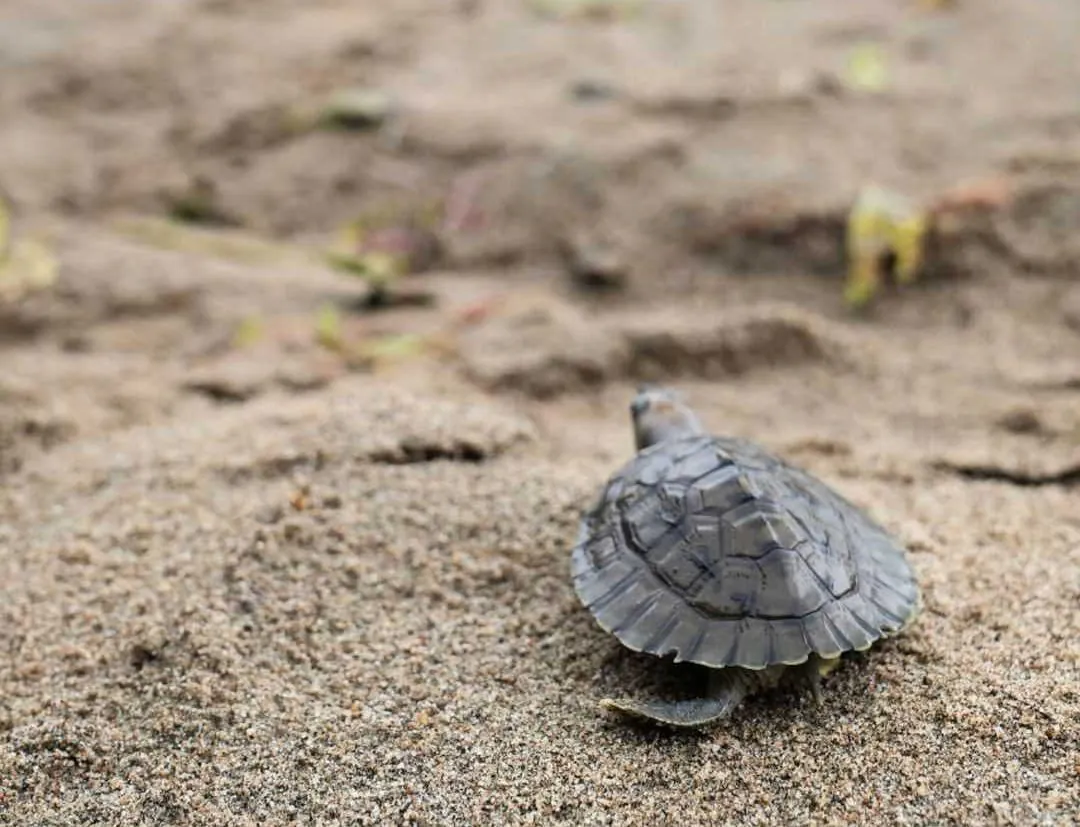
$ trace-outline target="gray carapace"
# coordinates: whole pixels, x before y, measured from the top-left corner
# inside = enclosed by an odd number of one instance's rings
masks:
[[[708,692],[700,698],[678,701],[605,699],[603,707],[676,726],[701,726],[725,718],[749,694],[790,679],[805,684],[820,701],[819,682],[845,651],[862,650],[908,626],[918,612],[919,590],[904,550],[869,516],[818,479],[745,440],[708,435],[697,416],[669,389],[643,386],[630,406],[638,454],[610,478],[593,508],[585,515],[571,560],[575,592],[601,626],[630,649],[709,667]]]

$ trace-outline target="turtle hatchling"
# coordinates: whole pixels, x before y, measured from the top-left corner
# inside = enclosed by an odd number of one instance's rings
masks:
[[[872,518],[814,476],[784,462],[750,441],[709,435],[693,412],[672,391],[646,385],[630,405],[638,454],[609,479],[598,501],[583,518],[571,565],[575,592],[600,625],[631,650],[707,667],[708,688],[702,697],[686,700],[603,700],[604,708],[680,727],[699,727],[726,718],[748,695],[794,679],[820,700],[819,679],[836,665],[844,652],[868,649],[874,642],[897,633],[913,621],[920,604],[919,588],[903,548]]]

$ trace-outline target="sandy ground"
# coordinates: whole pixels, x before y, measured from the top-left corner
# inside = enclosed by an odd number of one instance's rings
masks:
[[[1080,813],[1080,370],[1080,121],[1075,4],[1013,0],[928,14],[902,2],[664,3],[627,22],[540,20],[522,3],[405,1],[384,4],[112,0],[86,4],[8,1],[0,12],[0,183],[20,208],[20,232],[48,231],[63,268],[56,287],[0,304],[0,822],[14,824],[1074,824]],[[648,378],[677,385],[715,431],[753,438],[818,474],[883,522],[909,547],[926,608],[910,632],[846,663],[826,680],[824,706],[782,691],[750,700],[726,726],[694,734],[631,726],[598,710],[598,699],[671,685],[671,671],[620,649],[573,597],[567,560],[580,511],[632,448],[627,406],[635,383]],[[964,193],[917,286],[887,293],[869,317],[854,319],[840,305],[844,207],[870,178],[931,201]],[[438,195],[475,218],[442,225],[438,261],[409,283],[429,304],[365,312],[362,285],[323,266],[307,251],[357,211],[390,200],[418,203]],[[356,134],[300,129],[282,113],[356,82],[390,92],[400,111],[381,128]],[[227,229],[185,229],[130,217],[165,214],[198,178],[210,181]],[[573,287],[565,269],[567,239],[614,261],[624,286],[598,294]],[[889,59],[888,90],[874,95],[840,90],[850,49],[870,41]],[[315,318],[329,302],[342,308],[346,340],[385,345],[359,361],[317,344]]]

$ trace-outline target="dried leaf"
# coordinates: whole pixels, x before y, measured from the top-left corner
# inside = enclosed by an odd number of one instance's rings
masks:
[[[394,102],[390,95],[380,89],[355,88],[342,90],[331,97],[324,107],[319,120],[327,126],[350,130],[372,129],[380,126],[390,118],[394,109]]]
[[[395,334],[372,338],[359,343],[351,349],[352,354],[363,359],[374,362],[394,361],[412,358],[422,355],[428,350],[428,341],[426,337],[418,334]]]
[[[54,284],[58,275],[59,263],[51,250],[42,243],[32,239],[22,239],[12,244],[6,257],[0,264],[0,298],[17,299],[27,294],[48,288]]]
[[[844,295],[845,303],[853,309],[864,307],[875,296],[882,278],[881,265],[886,254],[891,253],[895,259],[895,273],[898,283],[905,284],[913,281],[922,265],[926,234],[930,223],[927,211],[899,194],[874,186],[868,186],[863,189],[849,213],[846,242],[849,265]]]
[[[318,312],[315,325],[315,333],[317,342],[330,350],[341,351],[344,345],[343,324],[341,313],[335,305],[324,305]]]
[[[888,68],[885,55],[880,46],[872,43],[865,43],[854,47],[849,55],[844,79],[847,86],[858,91],[873,92],[882,92],[889,86]]]
[[[364,254],[355,254],[338,251],[331,251],[327,253],[326,259],[335,269],[359,277],[370,284],[374,290],[384,289],[403,276],[403,266],[399,258],[389,254],[379,252]]]
[[[233,336],[232,343],[234,347],[239,348],[249,347],[262,339],[265,334],[265,324],[263,319],[258,316],[251,316],[242,320]]]
[[[9,202],[0,193],[0,300],[15,301],[30,293],[49,288],[55,283],[59,268],[59,263],[52,250],[41,241],[31,238],[13,239],[13,210]]]
[[[376,289],[384,289],[392,283],[407,274],[424,270],[431,266],[440,253],[441,246],[432,229],[440,220],[442,208],[441,203],[429,203],[418,209],[406,211],[385,207],[378,212],[361,216],[346,224],[339,232],[337,241],[327,256],[328,263],[338,269],[364,279]]]

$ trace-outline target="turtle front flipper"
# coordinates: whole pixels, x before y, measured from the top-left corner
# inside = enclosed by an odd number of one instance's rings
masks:
[[[816,705],[820,706],[824,702],[821,690],[821,679],[835,669],[840,663],[840,657],[824,658],[815,655],[808,658],[807,662],[793,670],[797,680],[806,688],[808,688]]]
[[[751,686],[738,669],[725,669],[710,672],[708,694],[704,697],[673,701],[649,700],[643,701],[604,699],[599,704],[604,708],[632,717],[646,719],[672,726],[686,728],[701,727],[727,718],[742,702],[751,691]]]

